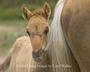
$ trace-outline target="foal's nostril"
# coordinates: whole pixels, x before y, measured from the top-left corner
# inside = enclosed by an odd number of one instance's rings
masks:
[[[37,52],[32,52],[33,58],[37,58],[40,57],[39,51]]]

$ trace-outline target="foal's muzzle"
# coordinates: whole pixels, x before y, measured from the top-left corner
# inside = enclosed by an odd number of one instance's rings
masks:
[[[32,52],[32,55],[35,61],[40,62],[45,54],[45,51],[41,49],[36,52]]]

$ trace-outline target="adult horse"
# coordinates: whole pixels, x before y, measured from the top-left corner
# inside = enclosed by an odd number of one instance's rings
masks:
[[[49,36],[49,40],[48,45],[50,48],[49,52],[51,57],[52,63],[53,64],[57,65],[58,63],[59,67],[57,68],[53,68],[53,71],[56,72],[90,72],[90,0],[59,0],[56,6],[55,11],[54,18],[51,25]],[[71,68],[69,66],[70,64]],[[66,65],[67,63],[67,67]]]

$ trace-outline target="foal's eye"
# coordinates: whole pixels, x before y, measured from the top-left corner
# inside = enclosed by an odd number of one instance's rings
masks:
[[[49,32],[49,28],[47,26],[44,31],[44,34],[47,34]]]
[[[26,32],[30,37],[31,33],[30,35],[29,31],[26,30]]]

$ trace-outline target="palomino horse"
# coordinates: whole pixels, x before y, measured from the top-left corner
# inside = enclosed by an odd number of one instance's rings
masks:
[[[32,12],[25,7],[27,6],[22,6],[22,11],[25,19],[27,20],[28,24],[26,30],[27,34],[28,32],[29,38],[28,36],[24,36],[17,39],[10,52],[6,58],[2,63],[0,66],[0,72],[3,71],[5,71],[9,65],[9,71],[12,72],[50,72],[50,69],[46,66],[49,65],[49,60],[48,55],[46,51],[44,51],[44,47],[46,46],[47,40],[47,34],[49,30],[48,19],[50,15],[51,11],[49,6],[46,2],[43,7],[40,9],[38,9]]]
[[[56,6],[55,11],[54,18],[52,22],[49,35],[48,44],[50,51],[49,53],[51,57],[52,63],[53,64],[58,65],[58,67],[57,68],[53,68],[53,72],[90,72],[90,0],[59,0]]]

